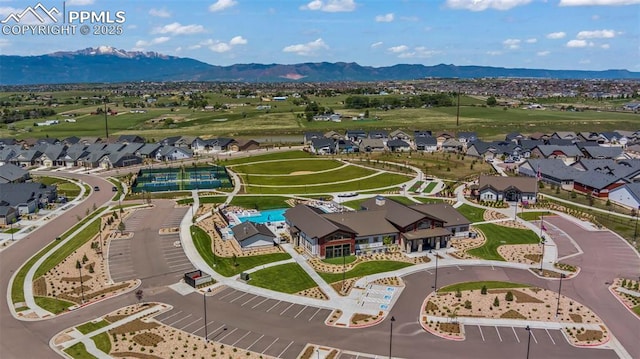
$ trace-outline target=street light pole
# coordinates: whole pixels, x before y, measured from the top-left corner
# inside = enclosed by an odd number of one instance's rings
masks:
[[[390,330],[389,349],[389,359],[393,358],[392,357],[392,347],[393,329],[393,325],[395,321],[395,317],[393,315],[390,320]]]
[[[562,281],[564,277],[565,279],[565,275],[563,272],[560,277],[559,287],[557,301],[556,313],[556,317],[558,317],[559,313],[559,306],[561,291],[562,285]]]
[[[78,268],[80,276],[81,292],[82,305],[85,301],[83,284],[82,271],[82,265],[79,259],[77,262],[76,267]]]
[[[531,329],[529,325],[527,325],[525,329],[527,330],[528,334],[527,347],[527,351],[526,358],[529,359],[530,344],[531,338]]]
[[[345,286],[345,282],[346,264],[346,257],[344,252],[342,253],[343,257],[343,261],[342,274],[342,294],[344,294]],[[344,247],[343,248],[344,250]]]
[[[435,276],[433,288],[435,293],[437,293],[437,286],[438,268],[438,255],[439,254],[435,253]],[[432,253],[433,253],[431,250],[429,251]]]
[[[207,342],[208,334],[208,330],[207,311],[206,299],[207,297],[207,292],[205,292],[203,293],[204,313],[204,320],[205,324],[204,328],[205,330],[204,339],[205,345]],[[208,292],[212,291],[211,290],[209,287]]]
[[[635,244],[637,240],[638,224],[638,218],[640,214],[640,206],[639,206],[636,212],[636,218],[634,234],[634,242]]]

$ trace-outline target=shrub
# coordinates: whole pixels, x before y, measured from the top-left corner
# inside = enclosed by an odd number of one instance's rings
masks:
[[[624,279],[623,278],[621,286],[626,288],[627,286],[627,281],[628,280]]]
[[[505,300],[510,302],[513,301],[514,297],[513,298],[513,293],[510,291],[508,291],[505,296]]]
[[[493,302],[493,306],[495,307],[499,307],[500,302],[499,301],[498,297],[496,296]]]
[[[459,288],[457,291],[456,289],[455,297],[457,298],[461,298],[462,296],[462,294]]]
[[[481,289],[481,293],[482,295],[486,295],[487,293],[487,289],[486,285],[483,285]]]
[[[464,308],[467,309],[472,309],[472,304],[470,300],[466,300],[464,303]]]

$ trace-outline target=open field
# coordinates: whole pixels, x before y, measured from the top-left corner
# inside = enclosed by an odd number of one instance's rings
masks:
[[[483,217],[485,210],[484,208],[480,208],[465,204],[464,204],[456,209],[467,219],[473,223],[480,222],[484,221],[484,217]]]
[[[283,176],[255,176],[246,174],[242,175],[243,183],[251,185],[285,186],[298,185],[313,185],[350,180],[367,177],[376,173],[376,171],[354,166],[345,167],[329,170],[325,172],[311,172],[306,174]]]
[[[469,250],[468,253],[479,258],[489,260],[496,260],[503,261],[505,260],[498,252],[497,248],[502,245],[527,244],[539,244],[539,239],[536,234],[529,230],[513,228],[492,224],[482,224],[480,225],[474,226],[485,234],[486,241],[483,246]]]
[[[236,206],[248,209],[254,209],[263,210],[283,208],[288,208],[289,206],[285,201],[290,198],[282,196],[261,196],[242,195],[238,196],[234,196],[230,204]]]
[[[316,282],[296,263],[288,263],[259,270],[250,274],[251,278],[248,283],[252,285],[285,293],[296,293],[317,286]]]
[[[285,160],[274,160],[262,162],[257,162],[244,165],[237,165],[232,167],[232,170],[240,174],[265,175],[289,175],[293,173],[302,171],[309,172],[324,171],[334,169],[344,165],[344,164],[338,161],[320,157],[315,159]]]
[[[396,186],[406,181],[410,180],[410,176],[388,173],[379,173],[377,175],[363,179],[354,179],[344,182],[327,185],[323,184],[311,185],[305,185],[293,187],[282,186],[274,187],[268,187],[248,186],[248,192],[252,194],[285,194],[292,193],[304,195],[307,194],[319,194],[339,192],[344,192],[357,191]]]
[[[395,261],[368,261],[356,265],[352,270],[345,272],[344,277],[346,279],[365,276],[368,275],[385,272],[396,270],[413,265],[412,263]],[[341,273],[337,273],[317,272],[329,284],[342,280],[343,274]]]

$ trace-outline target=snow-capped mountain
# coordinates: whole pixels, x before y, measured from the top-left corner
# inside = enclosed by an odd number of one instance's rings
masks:
[[[103,45],[94,48],[92,47],[74,51],[62,51],[49,54],[51,56],[65,56],[84,55],[88,56],[103,55],[111,55],[116,56],[122,58],[134,58],[138,57],[157,58],[162,58],[167,59],[172,57],[155,52],[149,51],[150,52],[136,51],[127,51],[123,49],[118,49],[114,47],[110,46]]]

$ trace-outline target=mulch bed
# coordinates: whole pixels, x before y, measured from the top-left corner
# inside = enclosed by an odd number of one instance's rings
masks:
[[[61,281],[70,282],[80,282],[82,278],[83,283],[84,282],[89,280],[93,277],[89,275],[83,275],[81,279],[80,277],[63,277],[62,276]]]
[[[438,326],[441,331],[449,333],[458,334],[461,332],[460,329],[460,325],[457,323],[438,323]]]
[[[432,312],[436,312],[439,308],[436,304],[431,301],[428,301],[425,307],[425,310],[427,313]]]
[[[582,323],[582,316],[578,314],[568,314],[570,318],[571,318],[573,322],[578,323]]]
[[[111,334],[123,334],[141,331],[141,330],[152,329],[161,325],[157,323],[146,323],[140,320],[141,319],[136,319],[136,320],[129,322],[108,331]]]
[[[160,336],[156,334],[148,332],[144,332],[146,333],[142,333],[135,335],[132,339],[133,341],[140,345],[145,346],[154,346],[158,344],[163,341],[164,341],[163,337]]]
[[[150,354],[146,354],[133,352],[111,352],[113,353],[109,353],[109,355],[117,357],[131,358],[148,359],[162,359],[164,358],[160,357]]]
[[[508,310],[508,311],[504,313],[500,316],[501,318],[514,319],[526,319],[526,317],[520,313],[514,310]]]
[[[586,330],[576,335],[576,338],[580,341],[597,341],[603,338],[603,332],[598,330]]]
[[[42,276],[37,279],[33,281],[33,291],[35,296],[47,296],[46,279]]]
[[[514,297],[514,300],[518,303],[542,303],[544,302],[534,297],[520,291],[516,290],[492,289],[494,290],[489,290],[488,292],[492,294],[505,294],[509,291],[511,291]]]

